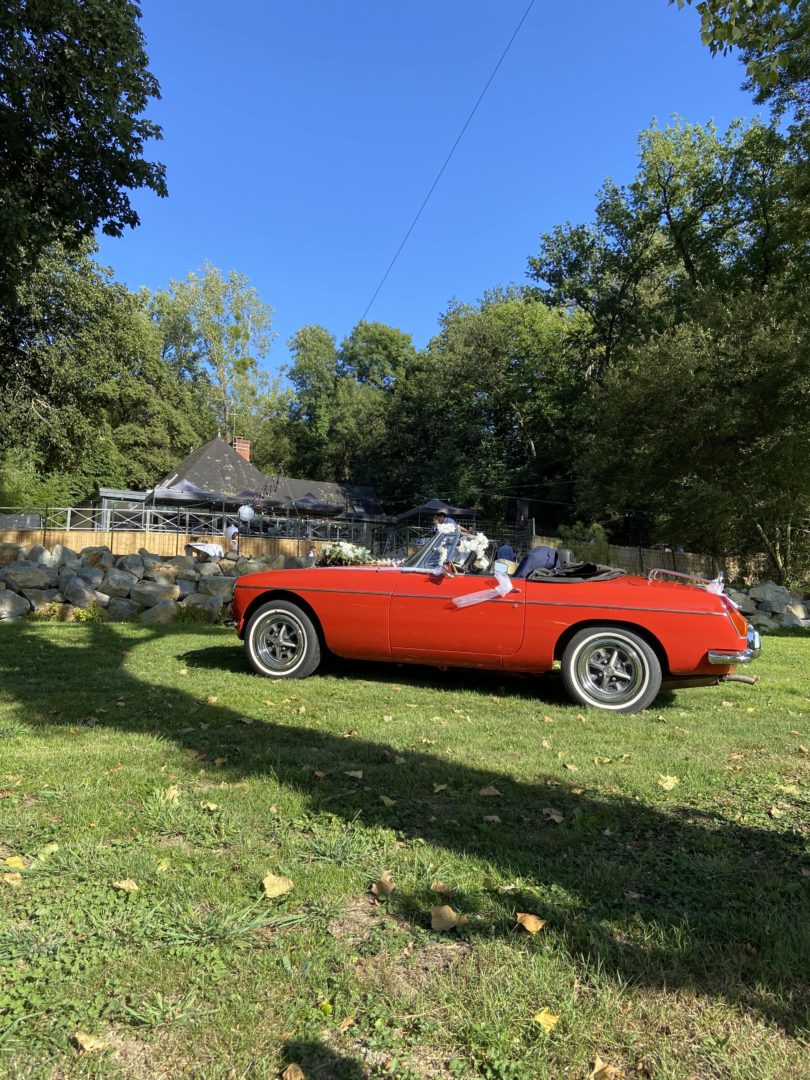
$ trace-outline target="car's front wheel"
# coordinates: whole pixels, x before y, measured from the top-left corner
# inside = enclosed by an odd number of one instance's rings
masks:
[[[661,664],[655,652],[644,639],[632,631],[618,627],[598,626],[581,630],[569,641],[562,658],[562,677],[569,695],[579,704],[624,713],[633,713],[641,711],[650,705],[660,691],[662,677]]]
[[[316,629],[311,619],[300,607],[289,601],[279,600],[268,602],[260,606],[250,617],[244,639],[244,644],[249,663],[258,674],[278,678],[304,678],[314,673],[321,661],[321,646]]]

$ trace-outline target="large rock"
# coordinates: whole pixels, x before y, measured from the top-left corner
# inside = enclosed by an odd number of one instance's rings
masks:
[[[810,606],[798,600],[794,600],[786,605],[785,614],[791,613],[801,620],[803,621],[810,618]]]
[[[77,568],[82,564],[78,553],[65,545],[56,544],[51,552],[51,557],[49,565],[53,565],[58,567],[65,566],[71,566]]]
[[[729,588],[727,594],[743,614],[749,615],[754,613],[757,609],[757,604],[746,594]]]
[[[178,575],[179,569],[167,563],[162,563],[146,569],[145,568],[144,579],[153,581],[173,583]]]
[[[141,580],[133,585],[130,592],[131,599],[147,608],[152,607],[163,601],[176,601],[180,595],[180,591],[177,585],[152,581]]]
[[[223,556],[224,561],[231,561],[236,562],[240,557],[239,553],[233,549],[229,549]]]
[[[203,612],[209,619],[212,622],[216,621],[221,615],[222,605],[218,597],[211,595],[204,595],[197,592],[186,597],[180,604],[180,608],[195,608]]]
[[[98,601],[98,595],[92,585],[77,575],[73,575],[61,589],[66,601],[76,607],[85,608],[91,604]],[[108,603],[110,598],[105,597]]]
[[[117,560],[115,566],[118,569],[134,575],[139,580],[143,577],[145,570],[143,559],[138,555],[124,555]]]
[[[219,564],[222,574],[228,577],[235,578],[240,575],[237,568],[237,564],[235,561],[221,560]]]
[[[776,614],[774,618],[777,624],[782,627],[802,627],[804,621],[791,611],[785,611],[784,613]]]
[[[199,594],[218,597],[222,603],[229,602],[232,596],[235,583],[235,578],[222,576],[223,577],[211,577],[201,580],[199,584]]]
[[[200,563],[197,567],[198,577],[201,579],[207,577],[218,576],[222,574],[222,570],[219,564],[215,562],[208,562],[206,563]]]
[[[99,588],[105,577],[105,571],[99,566],[91,566],[82,566],[76,573],[79,577],[89,584],[95,589]]]
[[[27,549],[21,545],[14,543],[0,543],[0,566],[7,566],[25,557]]]
[[[752,625],[759,629],[772,629],[777,627],[778,623],[770,616],[764,613],[757,612],[748,619]]]
[[[757,602],[766,601],[788,602],[791,597],[790,590],[771,581],[766,581],[749,589],[749,596]]]
[[[763,600],[757,604],[757,608],[760,612],[771,615],[780,614],[786,610],[786,600]]]
[[[240,559],[237,564],[237,568],[240,576],[254,573],[263,572],[268,568],[264,561],[256,559]]]
[[[4,578],[9,588],[19,592],[25,589],[45,589],[56,585],[58,575],[54,569],[27,562],[19,562],[6,568],[4,572]]]
[[[173,600],[162,600],[141,613],[139,617],[141,622],[149,624],[157,624],[168,623],[174,621],[178,608],[178,604]]]
[[[180,592],[180,597],[181,599],[197,592],[197,582],[193,580],[188,580],[184,578],[178,578],[176,584]]]
[[[84,548],[80,553],[80,557],[84,567],[98,567],[105,571],[114,566],[115,561],[111,550],[105,546],[91,547]]]
[[[112,568],[106,574],[102,583],[97,586],[98,591],[111,597],[124,598],[129,596],[132,587],[140,580],[133,574],[123,570]]]
[[[167,559],[164,565],[174,567],[178,575],[187,579],[192,579],[196,576],[197,570],[197,562],[195,558],[184,555],[179,555]]]
[[[31,590],[23,590],[23,594],[29,601],[33,610],[37,610],[41,607],[56,603],[61,604],[65,602],[63,594],[57,589],[48,589],[42,590],[35,589]]]
[[[26,557],[28,562],[35,563],[41,563],[50,564],[51,553],[47,548],[40,544],[34,544],[29,550]]]
[[[10,590],[3,590],[0,594],[0,621],[12,621],[20,618],[31,610],[31,606],[29,602],[26,598],[15,593]]]
[[[133,619],[144,609],[141,605],[131,600],[116,597],[112,597],[109,602],[108,613],[111,619],[115,621],[128,621]]]

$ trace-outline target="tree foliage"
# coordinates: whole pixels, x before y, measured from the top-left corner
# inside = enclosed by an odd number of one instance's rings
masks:
[[[160,136],[160,128],[142,115],[151,100],[159,97],[159,85],[149,69],[139,24],[140,8],[133,0],[9,0],[0,11],[0,300],[7,303],[46,247],[58,241],[71,249],[99,227],[107,234],[117,236],[140,220],[127,195],[128,189],[148,188],[160,195],[167,194],[163,166],[144,159],[145,143]]]

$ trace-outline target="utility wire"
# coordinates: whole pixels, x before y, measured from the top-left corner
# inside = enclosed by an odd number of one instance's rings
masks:
[[[416,225],[467,129],[509,51],[523,24],[526,20],[536,0],[531,0],[495,66],[444,162],[441,167],[398,248],[365,309],[360,321],[364,321]]]

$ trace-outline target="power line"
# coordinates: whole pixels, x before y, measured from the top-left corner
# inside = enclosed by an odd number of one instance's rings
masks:
[[[364,321],[378,295],[422,214],[430,198],[474,116],[511,47],[534,5],[535,0],[531,0],[507,44],[454,143],[417,212],[396,252],[365,309],[360,321]]]

